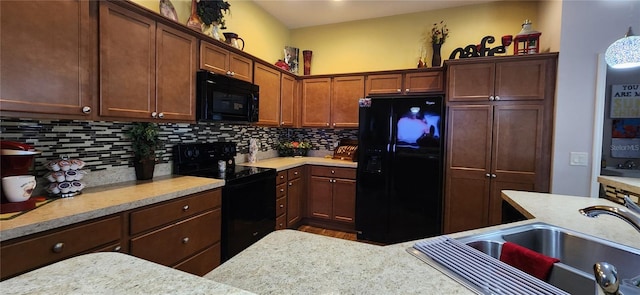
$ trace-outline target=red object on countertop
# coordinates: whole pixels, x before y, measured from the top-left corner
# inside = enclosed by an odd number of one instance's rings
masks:
[[[502,247],[502,250],[500,256],[500,260],[533,276],[541,280],[546,281],[554,264],[555,263],[560,261],[559,259],[547,256],[529,249],[510,242],[505,242]]]

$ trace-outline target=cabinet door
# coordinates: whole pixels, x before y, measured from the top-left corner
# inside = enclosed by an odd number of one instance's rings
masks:
[[[288,201],[287,210],[287,227],[293,227],[301,220],[302,216],[302,201],[304,189],[303,182],[303,178],[302,177],[289,180],[287,184],[287,203]]]
[[[331,126],[335,128],[357,128],[358,126],[359,106],[358,105],[359,99],[364,97],[364,76],[351,76],[347,77],[337,77],[333,79],[333,94],[331,97]]]
[[[493,225],[501,223],[501,205],[502,201],[500,191],[506,189],[533,191],[539,191],[546,188],[537,187],[538,174],[543,173],[544,163],[542,159],[543,126],[544,107],[540,105],[503,105],[494,107],[493,137],[494,143],[491,158],[492,176],[489,223]]]
[[[170,28],[158,23],[156,36],[157,44],[157,108],[160,118],[180,120],[195,120],[195,86],[196,64],[196,49],[197,39],[193,36]]]
[[[371,75],[367,76],[366,85],[366,95],[375,94],[398,94],[402,93],[402,74],[382,74],[380,75]]]
[[[496,69],[495,92],[496,100],[504,101],[511,100],[534,100],[541,101],[545,99],[545,88],[547,87],[546,74],[546,70],[548,59],[541,59],[520,61],[500,62],[496,64]]]
[[[333,185],[333,220],[351,223],[355,223],[355,207],[356,185],[356,181],[352,179],[335,179]]]
[[[433,92],[440,92],[444,91],[444,73],[441,71],[430,71],[426,72],[409,73],[405,74],[404,83],[404,90],[406,94],[416,93]]]
[[[281,73],[277,70],[260,63],[256,63],[254,73],[255,74],[254,81],[259,87],[259,124],[267,126],[278,126],[280,121],[280,101],[281,93],[280,89],[281,83]]]
[[[489,105],[463,105],[448,107],[447,149],[445,193],[445,215],[444,226],[445,234],[484,226],[487,222],[490,184],[491,146],[493,107]]]
[[[332,178],[316,176],[311,176],[309,181],[308,200],[308,208],[309,216],[314,218],[331,219],[332,213],[332,193],[333,187]]]
[[[448,82],[447,99],[449,102],[462,101],[489,101],[489,98],[494,95],[495,67],[495,63],[472,63],[468,64],[457,64],[448,66]]]
[[[325,128],[330,126],[330,108],[331,86],[331,78],[314,78],[312,79],[304,79],[302,83],[303,87],[302,110],[302,127],[323,127]]]
[[[228,71],[229,67],[229,51],[225,49],[219,47],[207,42],[200,41],[200,64],[199,66],[201,70],[204,70],[219,74],[226,75]]]
[[[231,74],[234,78],[250,82],[253,82],[253,61],[249,58],[244,57],[230,52],[229,59],[229,69],[232,74]]]
[[[281,77],[281,99],[280,126],[285,127],[292,127],[296,126],[297,122],[298,108],[297,100],[298,96],[298,84],[295,78],[288,75],[282,74]]]
[[[100,1],[100,8],[100,108],[100,115],[133,118],[151,118],[151,113],[156,110],[155,79],[156,61],[156,23],[150,19],[105,1]]]
[[[89,77],[93,48],[90,41],[91,31],[89,20],[89,1],[0,1],[0,27],[2,31],[0,38],[0,107],[3,112],[15,111],[33,113],[72,115],[85,118],[89,115],[82,112],[83,106],[92,107],[92,95]]]

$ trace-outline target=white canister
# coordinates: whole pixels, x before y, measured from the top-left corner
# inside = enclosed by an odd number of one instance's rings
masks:
[[[249,141],[249,152],[248,159],[249,163],[255,163],[257,160],[258,144],[256,139],[252,138]]]

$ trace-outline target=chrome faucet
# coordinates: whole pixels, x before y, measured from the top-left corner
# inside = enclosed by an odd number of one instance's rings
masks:
[[[631,211],[621,208],[610,206],[605,206],[599,205],[587,207],[579,210],[580,213],[588,217],[593,218],[601,214],[605,214],[614,216],[619,218],[623,220],[631,225],[640,233],[640,216],[636,215],[633,211],[640,213],[640,208],[636,205],[627,197],[625,197],[625,206],[629,208]]]

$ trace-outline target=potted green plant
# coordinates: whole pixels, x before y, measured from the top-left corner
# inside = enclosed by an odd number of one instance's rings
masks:
[[[212,32],[214,38],[218,40],[220,39],[218,31],[218,26],[220,26],[219,29],[226,29],[224,18],[224,13],[230,13],[230,5],[227,1],[221,0],[199,0],[197,3],[197,13],[200,18],[204,24],[208,27],[213,25]]]
[[[129,130],[126,131],[126,135],[131,139],[134,156],[134,166],[136,174],[136,178],[139,180],[145,180],[152,179],[156,162],[156,157],[155,150],[161,146],[161,142],[159,138],[159,133],[160,129],[157,124],[148,122],[135,122]]]

